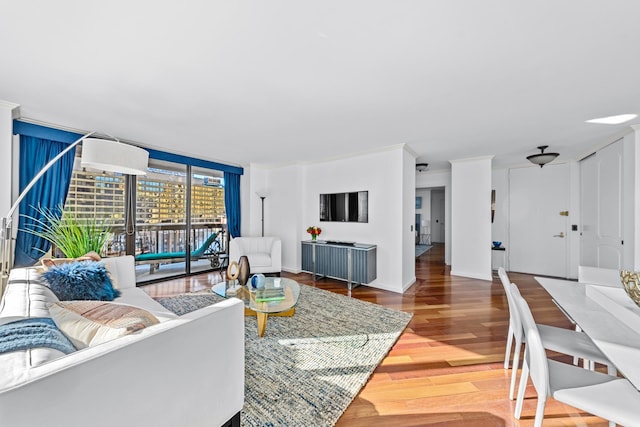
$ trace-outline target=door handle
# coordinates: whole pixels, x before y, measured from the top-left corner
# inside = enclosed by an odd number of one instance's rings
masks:
[[[552,236],[555,237],[563,238],[565,237],[564,232],[560,232],[560,234]]]

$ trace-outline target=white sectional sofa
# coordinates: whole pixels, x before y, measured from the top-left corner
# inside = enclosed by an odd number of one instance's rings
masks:
[[[66,354],[54,349],[39,348],[0,354],[0,426],[22,427],[45,426],[186,426],[239,426],[244,397],[244,306],[240,300],[230,299],[178,317],[148,296],[142,289],[136,288],[133,256],[103,259],[121,295],[114,302],[140,307],[155,315],[161,322],[108,342]],[[6,291],[0,303],[0,324],[26,317],[49,317],[48,304],[58,300],[41,279],[38,268],[20,268],[11,271]]]
[[[271,237],[236,237],[229,242],[229,261],[238,261],[241,256],[247,256],[249,261],[250,269],[250,274],[263,273],[275,273],[280,274],[282,266],[281,241],[279,238]]]

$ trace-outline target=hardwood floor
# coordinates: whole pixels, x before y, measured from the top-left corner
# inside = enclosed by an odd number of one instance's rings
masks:
[[[534,387],[529,383],[521,420],[515,420],[512,415],[516,402],[507,400],[510,372],[502,368],[509,319],[506,298],[498,278],[490,282],[451,276],[444,262],[444,246],[435,244],[432,249],[416,259],[416,283],[403,295],[361,286],[352,290],[352,297],[414,314],[407,328],[393,348],[337,423],[338,427],[379,426],[532,426],[536,402]],[[510,277],[530,304],[537,322],[572,328],[570,324],[552,302],[549,296],[530,275],[511,273]],[[608,426],[605,421],[549,399],[545,411],[544,426]],[[205,289],[221,279],[217,272],[145,286],[145,290],[152,296],[168,296]],[[316,287],[342,294],[347,294],[345,283],[324,278],[314,283]],[[290,277],[302,283],[314,285],[310,275],[282,273],[284,277]],[[557,360],[569,361],[568,356],[554,355]]]

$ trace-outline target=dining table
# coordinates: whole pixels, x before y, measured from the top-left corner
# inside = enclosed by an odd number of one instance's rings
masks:
[[[581,329],[613,364],[617,369],[636,389],[640,390],[640,309],[628,296],[620,284],[612,284],[608,286],[585,283],[570,280],[542,277],[534,277],[537,281],[550,295],[554,301]]]

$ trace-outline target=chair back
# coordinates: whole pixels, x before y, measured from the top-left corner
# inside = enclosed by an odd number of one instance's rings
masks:
[[[500,278],[502,284],[507,298],[510,319],[510,323],[512,326],[512,330],[514,334],[518,340],[522,340],[523,334],[523,329],[521,320],[518,314],[517,308],[514,302],[513,297],[511,293],[511,283],[507,274],[504,268],[500,267],[498,270],[498,274]]]
[[[191,252],[191,257],[197,258],[203,256],[209,248],[214,242],[221,233],[222,235],[222,231],[218,231],[211,234],[203,244],[198,248],[194,251]]]
[[[585,266],[580,265],[578,272],[578,281],[582,283],[587,283],[615,287],[622,287],[619,270]]]
[[[549,369],[548,362],[539,332],[529,306],[525,299],[521,295],[518,288],[515,284],[511,284],[511,294],[513,299],[524,329],[526,345],[526,358],[530,371],[530,375],[538,396],[547,396],[550,394],[549,387]]]

